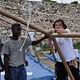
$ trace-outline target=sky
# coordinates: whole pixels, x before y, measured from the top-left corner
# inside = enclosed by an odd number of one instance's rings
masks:
[[[80,3],[80,0],[55,0],[56,1],[60,3],[70,3],[74,1],[78,1]],[[31,0],[31,1],[41,1],[41,0]],[[30,1],[30,0],[29,0]],[[54,1],[54,0],[53,0]]]
[[[56,0],[57,2],[64,3],[70,3],[74,1],[78,1],[80,4],[80,0]]]

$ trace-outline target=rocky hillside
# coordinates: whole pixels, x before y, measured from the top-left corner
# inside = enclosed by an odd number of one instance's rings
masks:
[[[26,1],[26,2],[23,0],[0,0],[0,9],[2,9],[8,12],[9,12],[9,13],[22,18],[26,20],[28,22],[29,20],[28,19],[30,15],[29,12],[31,13],[31,16],[30,23],[31,23],[38,26],[43,28],[48,29],[52,27],[52,25],[56,19],[63,19],[67,25],[69,29],[71,29],[72,32],[80,32],[80,4],[61,4],[49,2],[30,2]],[[0,20],[0,33],[3,35],[4,39],[7,39],[8,35],[11,33],[10,26],[11,28],[11,24],[9,24]],[[9,23],[13,23],[16,21],[13,21],[13,20],[6,17],[2,15],[0,15],[0,18],[5,20],[6,21],[11,22]],[[24,31],[21,33],[24,34]],[[31,10],[31,12],[29,11]],[[40,33],[39,35],[41,35]]]

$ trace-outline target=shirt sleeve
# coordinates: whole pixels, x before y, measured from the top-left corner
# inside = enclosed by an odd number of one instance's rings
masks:
[[[9,46],[8,42],[5,42],[2,48],[2,54],[9,54]]]
[[[29,39],[27,39],[26,38],[25,47],[29,47],[32,43],[33,42]]]
[[[25,38],[25,37],[21,37],[22,40],[23,42],[24,43],[24,41],[25,41],[25,43],[24,46],[25,48],[29,47],[30,45],[32,45],[32,40],[28,39]],[[25,41],[26,40],[26,41]]]
[[[64,29],[69,33],[70,33],[70,30],[68,29]]]
[[[59,42],[60,44],[64,44],[66,40],[71,41],[73,39],[68,37],[67,38],[65,37],[61,38],[59,38]],[[70,30],[68,29],[64,29],[69,33],[70,33]]]

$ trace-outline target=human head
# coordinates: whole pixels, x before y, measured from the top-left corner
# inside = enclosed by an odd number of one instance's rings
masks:
[[[55,21],[53,25],[53,28],[59,28],[59,27],[63,27],[65,29],[67,28],[66,24],[64,22],[62,19],[59,19]],[[58,25],[57,24],[58,23]],[[58,27],[57,27],[58,26]]]
[[[19,23],[15,23],[13,24],[12,25],[12,34],[18,37],[21,35],[21,25]]]

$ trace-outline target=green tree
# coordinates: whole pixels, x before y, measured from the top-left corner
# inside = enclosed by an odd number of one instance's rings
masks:
[[[43,0],[41,1],[50,2],[56,2],[56,0]]]
[[[70,3],[72,4],[78,4],[78,1],[74,1],[72,2]]]

